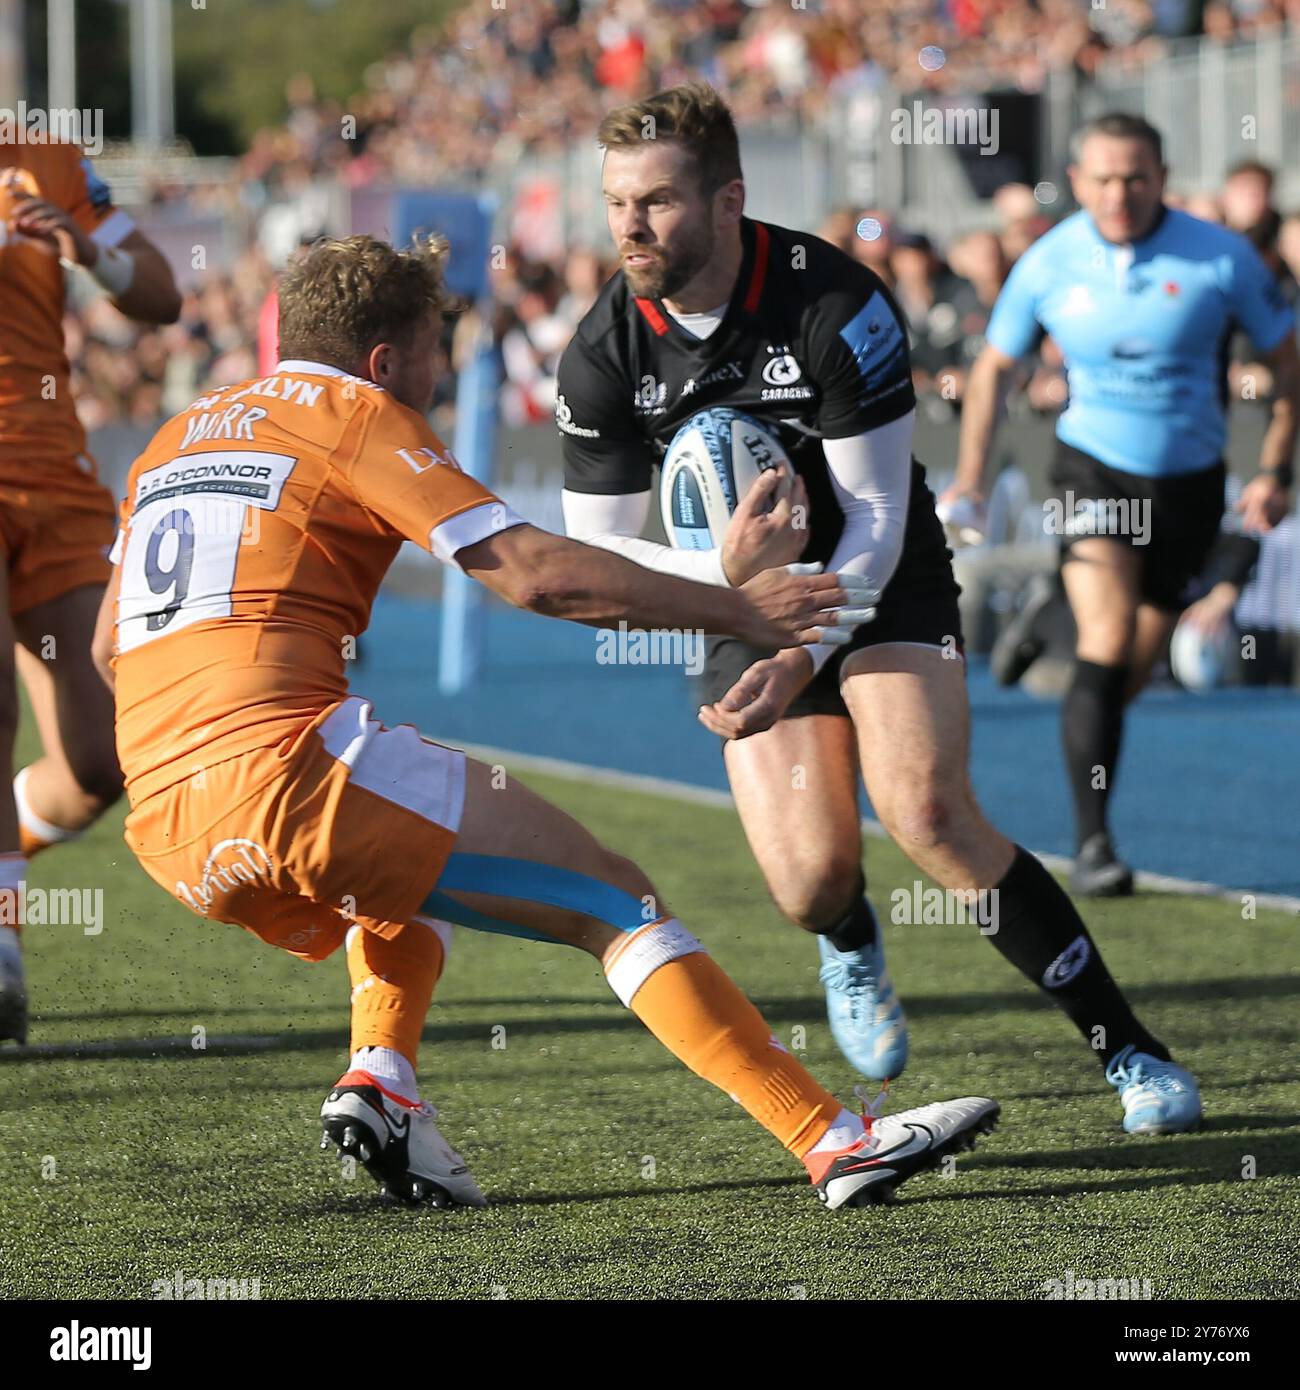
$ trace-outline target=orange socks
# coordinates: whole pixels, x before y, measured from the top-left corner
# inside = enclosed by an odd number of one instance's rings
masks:
[[[446,945],[441,934],[448,930],[444,924],[417,918],[407,923],[389,939],[356,925],[347,932],[347,960],[352,985],[351,1048],[354,1055],[364,1047],[389,1048],[401,1054],[414,1068],[425,1018],[446,957]]]
[[[776,1040],[761,1015],[681,923],[671,918],[645,926],[618,943],[603,962],[610,986],[662,1044],[695,1073],[724,1091],[801,1160],[843,1113],[841,1105]],[[348,933],[347,954],[352,983],[352,1049],[354,1061],[363,1048],[389,1049],[414,1067],[424,1019],[445,960],[444,924],[416,918],[388,939],[355,925]],[[406,1080],[406,1089],[413,1089],[413,1072]]]
[[[679,922],[670,918],[637,931],[613,949],[604,964],[611,987],[663,1045],[694,1072],[724,1091],[797,1157],[803,1158],[841,1113],[841,1105],[778,1043],[755,1007]]]

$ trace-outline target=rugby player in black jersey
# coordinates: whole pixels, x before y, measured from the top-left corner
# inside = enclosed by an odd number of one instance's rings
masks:
[[[971,913],[1001,953],[1066,1013],[1105,1066],[1118,1057],[1149,1061],[1120,1071],[1126,1130],[1155,1134],[1194,1127],[1200,1110],[1195,1081],[1133,1015],[1069,898],[1037,859],[989,825],[975,799],[968,776],[969,717],[956,582],[924,470],[911,456],[914,402],[905,328],[892,296],[873,272],[815,236],[746,218],[737,134],[726,106],[710,87],[694,82],[612,111],[599,127],[608,225],[621,263],[565,350],[558,374],[557,417],[565,458],[564,511],[569,535],[611,549],[654,569],[720,584],[737,584],[765,568],[801,560],[868,576],[880,594],[876,614],[845,646],[766,652],[727,638],[709,638],[701,720],[723,738],[726,769],[744,828],[776,904],[791,921],[817,936],[832,1032],[846,1057],[865,1077],[897,1077],[907,1058],[906,1021],[886,969],[878,923],[865,891],[857,798],[858,772],[885,829],[918,867],[946,889],[972,894]],[[799,476],[765,474],[738,507],[719,550],[679,551],[640,538],[653,498],[656,465],[676,430],[701,409],[722,406],[745,411],[778,432]]]

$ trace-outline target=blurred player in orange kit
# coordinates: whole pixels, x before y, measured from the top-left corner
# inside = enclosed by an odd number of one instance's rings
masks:
[[[736,588],[697,584],[532,527],[460,467],[424,420],[436,383],[442,315],[456,306],[443,287],[444,239],[401,252],[368,236],[321,243],[287,272],[280,291],[280,361],[271,375],[208,393],[164,426],[132,467],[93,655],[116,694],[117,741],[131,806],[125,840],[152,879],[196,914],[235,924],[309,962],[345,949],[352,986],[351,1061],[322,1106],[323,1144],[357,1156],[386,1188],[405,1200],[480,1206],[485,1198],[420,1097],[415,1069],[424,1019],[451,942],[451,924],[577,947],[597,958],[612,991],[685,1066],[721,1088],[802,1163],[828,1207],[872,1202],[994,1124],[998,1106],[983,1097],[940,1102],[885,1117],[851,1115],[775,1040],[763,1018],[666,906],[644,874],[555,807],[462,752],[379,722],[369,701],[348,693],[346,655],[403,540],[413,541],[519,607],[596,626],[694,627],[778,646],[840,640],[871,616],[866,581],[805,566],[767,569]],[[773,471],[747,495],[789,522],[794,481]]]
[[[21,892],[29,857],[48,845],[75,837],[120,796],[121,779],[113,744],[112,706],[89,656],[98,605],[111,568],[106,557],[114,533],[114,500],[97,479],[73,401],[64,346],[65,262],[81,266],[106,290],[121,313],[146,323],[173,323],[180,313],[180,299],[166,260],[121,211],[78,148],[67,143],[0,143],[0,547],[3,551],[0,657],[4,664],[0,722],[5,779],[11,778],[17,719],[16,671],[24,677],[45,753],[13,779],[14,797],[0,796],[0,1040],[25,1041],[27,1006],[19,939]]]

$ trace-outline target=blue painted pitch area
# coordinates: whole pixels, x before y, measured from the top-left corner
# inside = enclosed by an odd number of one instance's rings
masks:
[[[445,743],[472,742],[716,788],[726,787],[719,741],[697,723],[688,685],[680,668],[599,664],[597,632],[491,605],[486,610],[483,675],[470,693],[450,699],[439,695],[436,683],[437,604],[384,595],[379,600],[353,676],[354,691],[374,702],[377,715],[389,724],[411,722]],[[1144,694],[1130,717],[1114,810],[1114,829],[1125,856],[1139,869],[1263,892],[1300,894],[1300,695],[1282,690],[1234,691],[1198,696],[1173,691]],[[1012,838],[1040,851],[1068,854],[1073,850],[1068,796],[1059,746],[1058,704],[996,687],[982,665],[972,665],[969,680],[973,712],[973,781],[990,819]]]

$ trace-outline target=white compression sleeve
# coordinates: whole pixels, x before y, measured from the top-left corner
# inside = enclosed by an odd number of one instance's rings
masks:
[[[640,537],[649,512],[651,492],[615,495],[579,493],[564,489],[561,495],[566,534],[571,538],[615,552],[647,568],[708,584],[728,586],[722,566],[721,549],[706,551],[678,550]]]
[[[899,419],[861,435],[822,441],[829,474],[846,521],[841,538],[825,569],[827,573],[846,572],[866,576],[878,593],[882,593],[898,564],[901,555],[910,498],[911,463],[914,411]],[[838,648],[825,643],[804,648],[812,659],[814,674]]]

